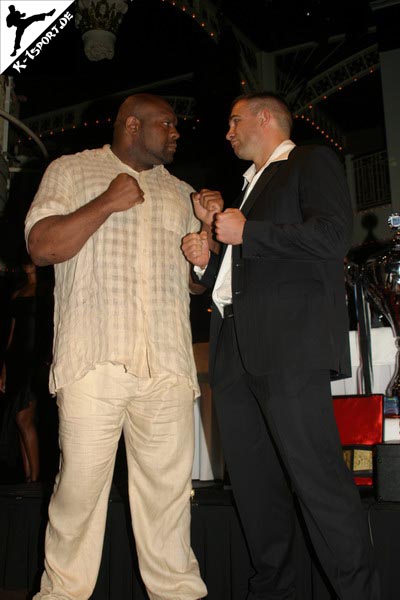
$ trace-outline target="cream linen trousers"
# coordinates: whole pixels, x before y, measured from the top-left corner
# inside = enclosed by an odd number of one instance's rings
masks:
[[[190,507],[191,477],[194,449],[193,390],[186,378],[171,375],[158,378],[138,378],[126,372],[123,366],[109,363],[98,365],[80,380],[65,387],[58,393],[60,447],[61,451],[60,469],[49,506],[49,517],[45,545],[45,569],[41,582],[41,590],[33,600],[87,600],[91,595],[97,579],[101,559],[108,502],[118,442],[123,430],[127,454],[130,509],[140,569],[150,600],[196,600],[205,596],[207,591],[199,573],[199,567],[190,545]]]

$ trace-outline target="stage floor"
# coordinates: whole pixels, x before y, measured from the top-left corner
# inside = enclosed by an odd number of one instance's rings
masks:
[[[209,590],[208,600],[245,600],[252,569],[247,549],[237,515],[231,491],[218,482],[194,482],[194,494],[192,502],[192,545],[198,559],[201,571]],[[52,488],[51,484],[16,484],[12,485],[0,485],[0,600],[26,600],[28,591],[36,592],[43,563],[43,542],[47,516],[47,507]],[[126,481],[114,481],[110,497],[102,561],[98,581],[91,600],[148,600],[138,570],[126,491]],[[400,554],[400,503],[376,503],[372,495],[367,495],[363,501],[370,524],[383,590],[382,600],[398,600],[398,558]],[[293,553],[297,574],[297,600],[333,600],[333,596],[321,576],[298,520]]]

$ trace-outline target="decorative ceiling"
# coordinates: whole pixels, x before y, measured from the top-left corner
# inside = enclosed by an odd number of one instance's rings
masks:
[[[184,112],[190,105],[191,129],[201,127],[208,133],[225,128],[229,102],[241,92],[270,87],[272,64],[277,91],[286,97],[297,117],[299,137],[303,139],[321,137],[343,149],[350,132],[361,129],[382,129],[384,124],[378,51],[394,41],[392,11],[400,8],[394,0],[251,0],[117,0],[127,6],[115,31],[115,50],[111,59],[89,60],[85,54],[82,36],[82,7],[75,1],[77,27],[72,22],[24,73],[14,74],[15,90],[22,101],[20,114],[25,118],[83,103],[87,123],[112,119],[109,108],[111,96],[115,105],[120,101],[119,93],[126,90],[145,89],[186,101],[178,106]],[[58,116],[59,130],[49,120],[47,133],[58,133],[66,127]],[[112,4],[110,0],[78,0],[81,6],[95,3]]]

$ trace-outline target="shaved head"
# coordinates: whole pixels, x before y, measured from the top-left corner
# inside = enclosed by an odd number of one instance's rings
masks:
[[[140,94],[132,95],[125,99],[125,100],[120,107],[116,118],[115,125],[124,124],[129,116],[134,116],[139,119],[143,119],[150,113],[156,110],[165,109],[172,111],[170,104],[162,98],[151,94],[142,93]]]
[[[237,102],[242,100],[248,102],[251,110],[255,114],[264,109],[268,109],[275,118],[282,131],[289,137],[291,132],[293,122],[291,113],[285,100],[275,93],[269,92],[260,92],[258,93],[253,93],[241,96],[234,101],[233,107]]]
[[[172,107],[164,98],[152,94],[143,93],[130,96],[123,102],[119,109],[114,125],[114,131],[112,147],[113,152],[124,162],[136,170],[143,170],[161,164],[169,164],[173,159],[176,149],[179,136],[177,129],[177,118]]]

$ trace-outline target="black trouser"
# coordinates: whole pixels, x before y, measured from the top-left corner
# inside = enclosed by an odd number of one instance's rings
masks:
[[[374,568],[373,555],[366,519],[357,490],[342,457],[341,447],[333,412],[328,371],[293,372],[284,370],[256,378],[245,372],[240,357],[235,333],[234,318],[225,319],[221,329],[213,378],[213,396],[226,460],[236,501],[245,532],[256,574],[251,582],[249,600],[296,600],[294,566],[290,558],[294,527],[293,491],[297,496],[310,537],[317,555],[340,600],[378,600],[380,596],[378,576]]]

